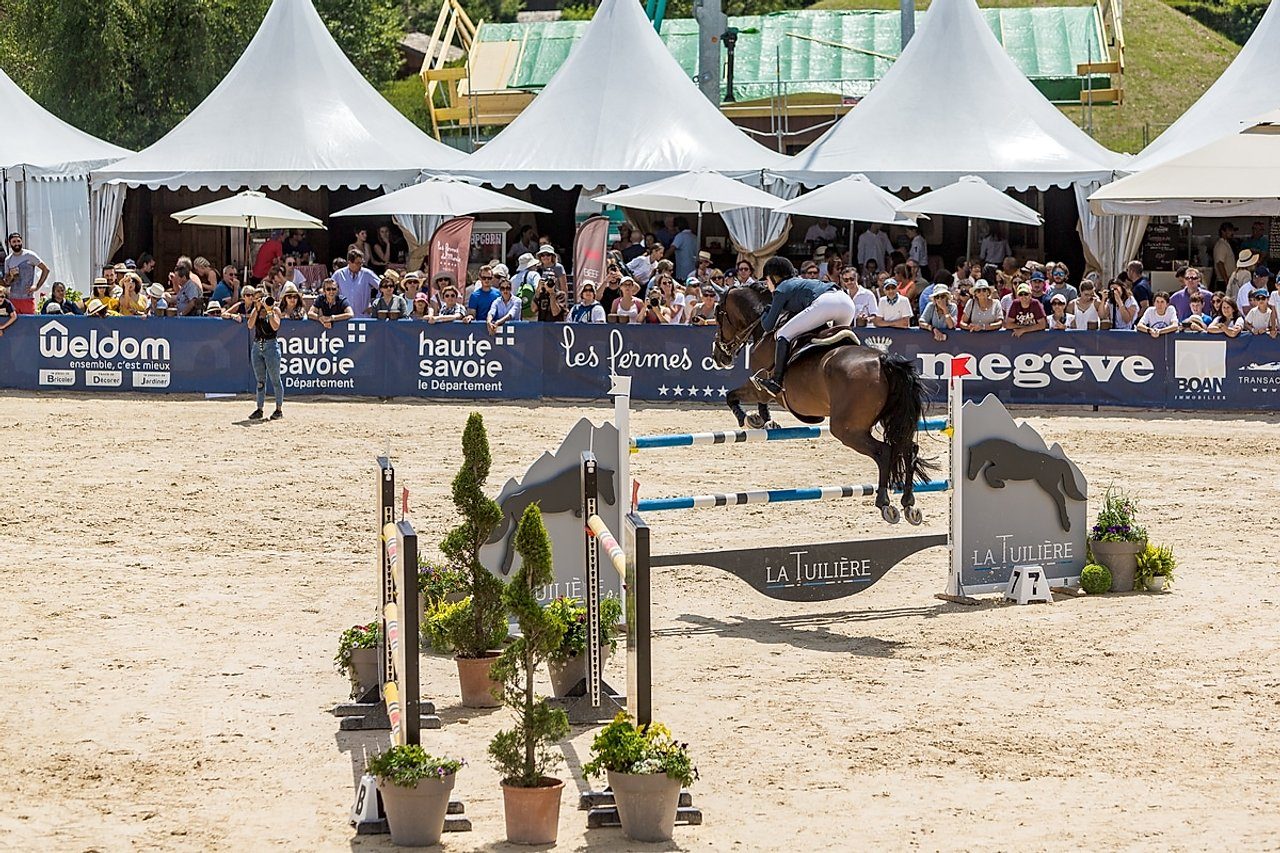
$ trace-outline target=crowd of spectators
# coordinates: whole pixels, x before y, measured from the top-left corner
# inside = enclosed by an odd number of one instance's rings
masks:
[[[507,260],[481,266],[471,281],[455,281],[452,276],[396,268],[387,226],[379,228],[373,244],[362,229],[314,294],[305,291],[298,267],[311,258],[301,232],[272,235],[255,257],[251,291],[234,264],[217,269],[206,258],[179,257],[169,272],[161,275],[151,255],[103,267],[87,295],[74,294],[58,280],[38,306],[35,298],[51,271],[15,234],[10,235],[4,280],[10,292],[0,291],[0,334],[22,313],[187,317],[201,315],[243,322],[246,292],[278,307],[283,320],[317,322],[327,327],[355,317],[430,323],[482,322],[491,333],[514,322],[627,323],[712,326],[726,289],[754,282],[757,270],[743,259],[725,273],[699,245],[686,219],[674,216],[649,233],[624,224],[606,259],[604,280],[570,283],[558,249],[530,227],[519,231]],[[852,258],[826,246],[835,229],[822,219],[805,234],[813,249],[798,267],[800,276],[835,282],[853,297],[859,326],[921,329],[941,341],[956,329],[974,333],[1009,332],[1016,338],[1046,330],[1119,330],[1159,336],[1182,332],[1240,335],[1280,333],[1280,295],[1261,251],[1245,247],[1234,256],[1230,269],[1215,247],[1215,279],[1223,286],[1214,292],[1203,287],[1201,271],[1193,266],[1177,270],[1178,290],[1154,292],[1142,264],[1133,260],[1115,280],[1105,281],[1095,272],[1075,279],[1064,262],[1018,262],[1001,233],[994,231],[981,241],[978,258],[959,258],[951,269],[929,270],[927,246],[917,230],[909,228],[906,241],[895,247],[877,224],[858,235]]]

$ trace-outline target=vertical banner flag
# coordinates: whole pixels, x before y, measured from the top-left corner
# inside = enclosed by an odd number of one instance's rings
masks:
[[[457,217],[446,220],[438,226],[431,238],[429,251],[431,276],[433,280],[441,274],[451,275],[461,292],[466,283],[466,270],[469,257],[474,217]]]
[[[582,223],[578,228],[574,244],[573,270],[574,276],[574,289],[579,293],[586,282],[591,282],[598,291],[604,278],[604,266],[610,220],[603,216],[593,216]]]

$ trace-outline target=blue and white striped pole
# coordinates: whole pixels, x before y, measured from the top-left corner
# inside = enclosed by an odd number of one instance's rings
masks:
[[[640,450],[701,445],[713,445],[792,440],[815,439],[830,433],[830,426],[825,424],[818,426],[787,427],[772,429],[750,429],[713,432],[639,436],[630,440],[630,447],[633,452]],[[919,421],[919,430],[938,431],[946,429],[948,425],[948,418],[930,418]]]
[[[839,485],[786,489],[763,489],[729,493],[721,493],[693,496],[682,496],[638,500],[637,510],[642,513],[659,511],[804,501],[815,501],[874,496],[877,489],[875,484]],[[936,480],[915,486],[915,492],[937,492],[950,490],[949,480]]]

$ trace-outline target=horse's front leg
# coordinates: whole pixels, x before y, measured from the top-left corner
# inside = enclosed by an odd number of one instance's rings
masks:
[[[737,421],[739,427],[743,427],[747,419],[747,415],[742,405],[741,394],[741,389],[734,389],[727,394],[727,404],[733,413]]]

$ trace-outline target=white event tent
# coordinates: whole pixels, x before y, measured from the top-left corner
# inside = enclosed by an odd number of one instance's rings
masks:
[[[414,182],[423,169],[449,166],[464,155],[428,136],[392,107],[361,75],[337,45],[310,0],[274,0],[255,35],[233,68],[204,101],[169,133],[139,153],[93,173],[93,183],[176,189],[380,188],[389,192]]]
[[[713,170],[767,189],[765,171],[783,167],[788,158],[757,143],[734,125],[701,93],[658,36],[636,0],[603,0],[582,37],[547,85],[508,127],[450,171],[477,177],[492,186],[606,189],[633,186],[695,170]],[[742,209],[723,216],[737,245],[754,251],[777,238],[787,220],[785,216],[762,215],[758,209]]]
[[[1100,222],[1088,211],[1087,196],[1096,186],[1110,181],[1126,159],[1097,143],[1043,96],[1011,60],[982,17],[974,0],[935,0],[924,15],[921,26],[892,67],[861,102],[814,143],[794,157],[783,173],[807,185],[823,185],[856,171],[889,190],[938,188],[976,174],[997,189],[1074,187],[1085,250],[1093,263],[1110,271],[1136,246],[1142,232],[1137,222]]]
[[[17,230],[24,235],[25,245],[43,259],[52,271],[50,281],[59,280],[86,292],[92,281],[94,259],[109,254],[119,213],[101,193],[89,193],[88,172],[129,155],[128,150],[103,141],[68,124],[41,107],[0,70],[0,110],[9,129],[0,141],[0,175],[3,179],[2,203],[5,234]],[[108,204],[106,216],[100,216],[102,203]]]
[[[1183,115],[1124,166],[1124,172],[1139,172],[1198,149],[1215,140],[1238,133],[1253,124],[1259,116],[1280,106],[1280,52],[1275,48],[1280,39],[1280,4],[1270,3],[1264,15],[1243,48],[1225,71]]]

